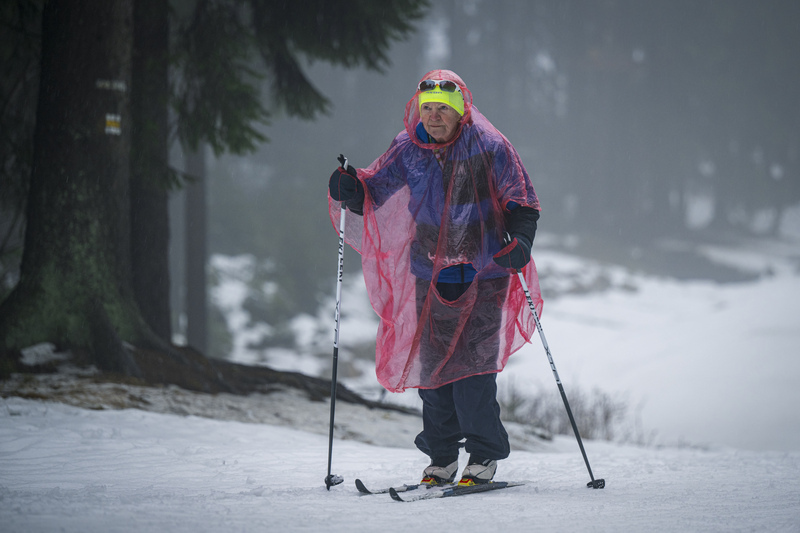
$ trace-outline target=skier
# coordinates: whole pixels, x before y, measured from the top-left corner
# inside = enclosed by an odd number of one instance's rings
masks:
[[[466,485],[491,482],[499,460],[509,457],[509,440],[500,418],[496,378],[512,353],[528,342],[536,330],[514,270],[521,269],[540,313],[542,304],[536,272],[530,254],[539,216],[539,202],[529,177],[514,147],[472,104],[472,94],[458,75],[448,70],[432,70],[422,78],[404,113],[405,130],[398,134],[387,151],[365,169],[337,168],[329,180],[329,211],[336,227],[342,203],[347,207],[345,240],[362,255],[363,271],[371,302],[381,321],[377,337],[376,372],[379,382],[392,393],[416,387],[423,402],[423,430],[415,439],[416,446],[431,459],[421,482],[429,485],[454,482],[462,444],[470,455],[459,484]],[[507,233],[511,243],[503,242]]]

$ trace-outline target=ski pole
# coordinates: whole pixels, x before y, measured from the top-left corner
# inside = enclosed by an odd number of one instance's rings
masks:
[[[605,485],[605,479],[595,479],[592,472],[575,420],[553,359],[529,290],[521,269],[515,269],[519,279],[529,307],[534,318],[535,324],[544,348],[562,399],[586,466],[591,480],[586,487],[597,489],[603,489]],[[510,236],[507,232],[505,235],[506,244],[510,244],[511,240]]]
[[[328,456],[327,473],[325,484],[328,491],[332,486],[340,484],[344,481],[344,477],[331,474],[334,427],[337,380],[338,353],[341,297],[343,277],[344,245],[346,210],[345,202],[341,202],[338,251],[338,269],[336,293],[335,322],[332,369],[330,410]],[[343,169],[347,170],[349,160],[341,153],[338,159]]]

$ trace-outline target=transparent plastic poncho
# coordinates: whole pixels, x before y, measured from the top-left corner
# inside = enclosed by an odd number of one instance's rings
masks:
[[[519,156],[507,139],[472,105],[472,96],[460,77],[450,71],[436,69],[421,79],[452,80],[461,87],[466,109],[455,137],[446,144],[426,144],[416,135],[420,118],[417,92],[407,104],[404,119],[405,129],[395,137],[388,150],[368,167],[356,170],[365,192],[363,215],[346,211],[345,241],[361,254],[364,278],[372,306],[380,319],[376,342],[376,372],[379,383],[389,391],[400,392],[408,388],[435,388],[472,375],[501,372],[510,356],[535,334],[535,324],[516,272],[497,265],[491,258],[503,248],[504,210],[513,205],[539,208],[538,198]],[[449,280],[462,266],[475,274],[465,293],[453,301],[444,299],[436,287],[446,268]],[[532,261],[522,270],[538,313],[542,311],[542,301],[535,265]],[[341,204],[329,198],[329,209],[332,223],[338,232]]]

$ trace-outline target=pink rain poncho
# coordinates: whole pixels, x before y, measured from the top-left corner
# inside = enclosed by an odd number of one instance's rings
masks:
[[[356,171],[365,191],[363,216],[346,211],[345,241],[361,254],[364,276],[371,304],[380,318],[376,350],[376,372],[379,383],[393,393],[410,388],[435,388],[469,376],[502,371],[510,355],[531,339],[536,327],[515,271],[497,266],[492,257],[503,248],[504,210],[517,205],[539,209],[538,200],[526,170],[513,146],[472,104],[472,96],[460,77],[448,70],[435,70],[426,74],[423,79],[450,80],[460,85],[466,107],[457,134],[446,144],[427,144],[420,139],[419,91],[407,104],[404,118],[405,130],[398,134],[387,151],[367,168]],[[443,298],[435,286],[445,268],[450,275],[454,266],[475,273],[469,288],[453,302]],[[538,313],[542,310],[542,302],[535,266],[532,261],[522,270]],[[341,204],[329,198],[329,209],[334,228],[339,226]]]

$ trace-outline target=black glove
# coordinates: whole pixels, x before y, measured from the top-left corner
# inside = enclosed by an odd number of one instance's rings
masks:
[[[347,202],[353,200],[363,200],[364,195],[363,186],[357,178],[357,171],[349,164],[346,171],[341,167],[336,169],[330,177],[329,186],[330,195],[333,200]]]
[[[493,260],[499,265],[505,268],[511,268],[518,270],[527,265],[531,257],[531,250],[532,242],[526,236],[516,233],[511,235],[511,242],[499,252],[493,256]]]
[[[527,206],[517,206],[506,213],[505,220],[507,229],[505,247],[492,258],[496,263],[505,268],[522,269],[530,260],[531,247],[537,230],[537,222],[540,214],[538,210]]]

